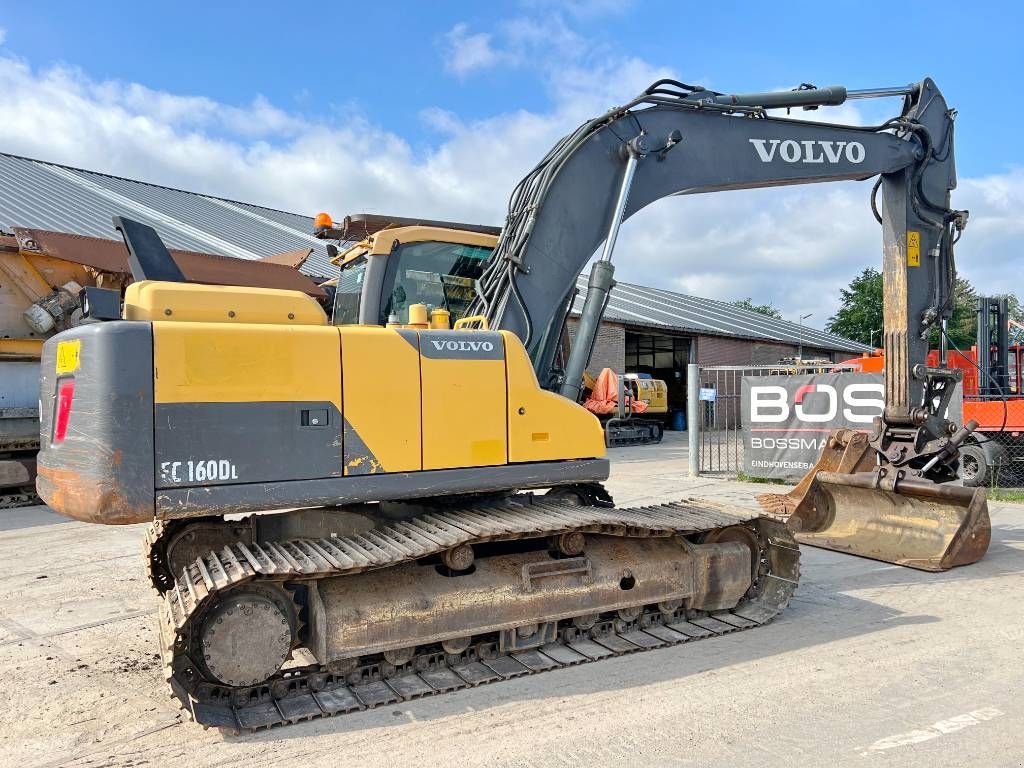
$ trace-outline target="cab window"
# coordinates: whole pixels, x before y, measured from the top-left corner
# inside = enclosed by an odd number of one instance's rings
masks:
[[[365,256],[353,260],[342,266],[339,277],[335,297],[333,319],[334,325],[353,324],[358,324],[361,294],[363,282],[367,265],[367,260]]]
[[[384,325],[393,314],[401,324],[408,323],[408,306],[418,303],[428,304],[428,309],[441,308],[450,311],[452,322],[465,316],[470,304],[476,295],[475,282],[482,273],[485,263],[492,251],[490,247],[437,242],[420,242],[400,245],[388,259],[385,287],[379,322]]]

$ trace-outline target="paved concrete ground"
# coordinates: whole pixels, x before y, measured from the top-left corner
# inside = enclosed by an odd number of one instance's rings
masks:
[[[994,542],[983,563],[942,575],[931,575],[805,547],[802,584],[790,609],[772,625],[752,631],[596,663],[382,709],[240,737],[228,737],[184,721],[160,679],[153,617],[155,600],[143,579],[140,558],[142,527],[110,528],[69,522],[39,506],[0,515],[0,766],[41,766],[396,766],[781,765],[1021,765],[1024,760],[1022,642],[1024,638],[1024,505],[993,504]],[[621,505],[703,495],[747,505],[762,487],[713,480],[685,481],[685,452],[676,434],[665,445],[615,451],[612,490]]]

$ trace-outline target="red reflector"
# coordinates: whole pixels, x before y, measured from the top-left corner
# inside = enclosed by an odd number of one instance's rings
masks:
[[[53,440],[54,443],[60,443],[64,441],[66,435],[68,423],[70,415],[74,393],[74,379],[65,379],[59,383],[57,397],[57,408]]]

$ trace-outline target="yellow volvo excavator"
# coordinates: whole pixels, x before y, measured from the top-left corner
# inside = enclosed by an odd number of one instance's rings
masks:
[[[966,216],[948,206],[954,181],[951,114],[931,80],[902,88],[855,92],[840,87],[730,96],[665,79],[562,139],[514,190],[501,236],[438,222],[385,229],[370,235],[343,259],[332,322],[314,300],[296,292],[187,284],[152,229],[117,216],[134,276],[119,314],[96,309],[94,323],[63,332],[44,345],[38,491],[53,508],[77,519],[106,524],[150,522],[146,553],[152,582],[161,597],[161,642],[169,685],[198,723],[238,730],[255,729],[354,710],[762,625],[784,609],[797,585],[799,551],[783,519],[691,502],[618,509],[601,486],[609,471],[599,422],[577,404],[583,372],[613,281],[611,256],[622,220],[666,195],[880,176],[886,291],[886,411],[869,440],[874,463],[853,474],[818,473],[788,521],[808,534],[865,520],[870,540],[928,541],[945,566],[972,562],[987,546],[985,499],[950,485],[964,431],[944,419],[950,373],[925,367],[921,332],[949,316],[953,241]],[[769,108],[818,107],[876,95],[903,97],[901,115],[877,127],[848,127],[772,117]],[[563,360],[558,351],[577,275],[602,242],[573,345]],[[962,532],[953,548],[934,537],[953,524]],[[449,330],[444,311],[461,316]]]

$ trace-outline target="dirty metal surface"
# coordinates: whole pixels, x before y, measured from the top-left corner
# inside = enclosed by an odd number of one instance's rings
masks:
[[[451,507],[388,523],[356,536],[230,544],[196,558],[163,590],[160,614],[162,652],[168,683],[185,710],[201,725],[242,732],[350,712],[624,654],[697,640],[759,626],[772,620],[789,602],[799,579],[799,549],[785,525],[762,516],[685,503],[623,509],[575,506],[526,497],[498,503]],[[205,676],[193,659],[203,651],[197,643],[198,627],[227,591],[243,585],[304,583],[389,567],[445,552],[452,546],[545,537],[573,531],[629,538],[684,536],[695,539],[730,526],[748,527],[759,550],[752,586],[735,607],[711,612],[637,605],[634,612],[561,620],[552,641],[541,647],[502,653],[492,633],[475,637],[462,653],[447,653],[435,646],[420,647],[407,663],[395,666],[375,656],[365,657],[346,669],[320,665],[286,668],[259,685],[229,686]],[[161,529],[157,528],[147,540],[150,552],[162,544]]]
[[[876,467],[875,454],[865,434],[842,428],[831,435],[816,464],[789,494],[761,494],[757,499],[767,515],[790,526],[800,543],[932,572],[975,563],[986,554],[991,540],[991,528],[985,489],[935,483],[897,470]]]

